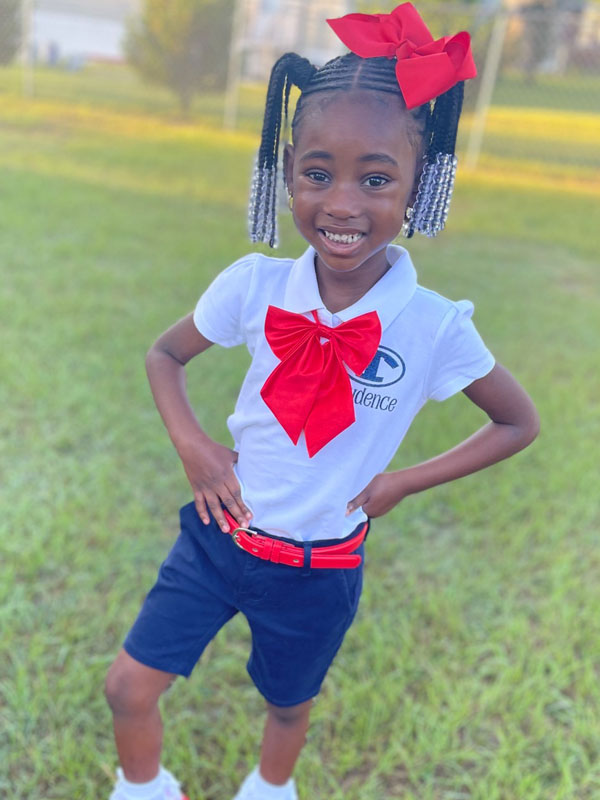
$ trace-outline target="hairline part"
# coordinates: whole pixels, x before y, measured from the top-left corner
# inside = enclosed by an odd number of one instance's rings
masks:
[[[297,144],[300,129],[303,123],[305,115],[314,101],[321,101],[322,108],[335,100],[337,96],[343,93],[348,95],[365,93],[374,99],[378,99],[388,108],[393,109],[394,105],[390,100],[391,95],[397,98],[396,109],[402,116],[405,122],[404,130],[412,146],[418,154],[424,154],[425,148],[425,135],[427,130],[428,106],[415,109],[415,113],[406,108],[401,93],[397,91],[382,89],[371,89],[361,86],[349,86],[345,87],[327,88],[310,93],[306,96],[301,95],[297,102],[291,125],[291,139],[293,146]]]

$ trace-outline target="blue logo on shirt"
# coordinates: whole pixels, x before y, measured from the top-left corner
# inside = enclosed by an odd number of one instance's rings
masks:
[[[361,375],[359,376],[350,375],[350,379],[364,385],[376,387],[384,387],[389,386],[397,382],[404,376],[406,369],[404,361],[399,355],[389,348],[384,346],[379,346],[374,358]]]

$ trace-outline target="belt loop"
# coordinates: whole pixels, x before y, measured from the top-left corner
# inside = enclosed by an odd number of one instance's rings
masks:
[[[302,576],[307,576],[311,574],[311,558],[312,546],[310,542],[305,541],[303,542],[304,558],[303,567],[301,573]]]

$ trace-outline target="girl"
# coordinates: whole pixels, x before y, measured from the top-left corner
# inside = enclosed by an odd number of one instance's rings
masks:
[[[369,518],[385,514],[407,496],[475,472],[517,452],[536,438],[539,420],[531,400],[507,370],[495,362],[470,320],[473,308],[468,301],[453,302],[419,286],[407,251],[391,243],[400,232],[434,235],[444,227],[454,178],[454,147],[465,79],[475,75],[467,33],[435,41],[411,4],[406,2],[388,15],[351,15],[329,23],[352,52],[318,69],[294,53],[283,56],[272,70],[250,213],[251,239],[276,244],[276,186],[280,127],[292,83],[302,90],[292,123],[292,142],[284,147],[284,174],[295,224],[310,247],[299,259],[275,259],[258,254],[243,257],[218,276],[191,313],[162,335],[147,354],[148,373],[155,400],[193,489],[194,501],[181,509],[181,533],[106,679],[121,769],[112,799],[181,800],[178,782],[160,764],[162,729],[157,700],[177,675],[189,675],[207,643],[238,610],[246,614],[253,637],[248,671],[268,707],[259,765],[245,780],[234,800],[293,800],[297,795],[291,774],[305,738],[311,704],[356,612],[362,584],[362,555]],[[198,425],[185,395],[184,364],[216,343],[226,347],[246,343],[253,359],[229,423],[234,449],[211,440]],[[423,463],[394,472],[384,472],[415,415],[428,399],[442,400],[460,391],[489,415],[489,423],[453,449]]]

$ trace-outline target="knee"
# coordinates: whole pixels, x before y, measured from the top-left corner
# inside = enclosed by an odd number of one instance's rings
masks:
[[[293,727],[307,722],[312,704],[312,700],[298,705],[287,707],[280,707],[267,703],[268,713],[281,725],[285,727]]]
[[[131,661],[125,662],[117,658],[108,671],[105,682],[105,696],[109,706],[114,714],[144,714],[153,710],[157,703],[161,692],[157,692],[155,688],[146,680],[145,668]]]
[[[114,714],[132,712],[140,709],[142,702],[140,695],[139,687],[131,670],[123,666],[117,660],[112,665],[107,674],[105,682],[105,696],[108,704]]]

